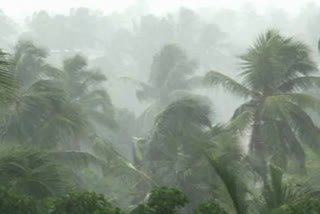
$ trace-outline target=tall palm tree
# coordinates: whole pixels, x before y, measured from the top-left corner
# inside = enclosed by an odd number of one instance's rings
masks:
[[[72,136],[78,135],[84,129],[86,122],[83,116],[80,106],[74,104],[67,100],[64,91],[60,88],[58,83],[50,80],[39,80],[31,85],[29,88],[22,89],[18,89],[16,97],[12,100],[4,105],[7,110],[1,113],[1,118],[2,122],[1,133],[2,140],[26,144],[35,144],[46,145],[50,147],[55,147],[61,143],[65,143],[72,142]]]
[[[110,97],[103,85],[107,79],[105,75],[101,71],[88,68],[86,59],[80,55],[75,55],[75,56],[65,59],[63,63],[63,70],[55,69],[48,69],[46,73],[51,80],[57,81],[65,92],[68,100],[80,106],[88,122],[92,126],[96,129],[98,124],[103,126],[105,128],[114,129],[117,125],[114,119],[114,108]],[[104,129],[103,133],[105,133],[105,129]]]
[[[184,50],[174,44],[166,45],[154,56],[149,77],[148,82],[144,82],[135,80],[131,81],[139,87],[136,93],[137,98],[142,101],[152,101],[148,108],[146,109],[138,119],[144,129],[142,130],[143,134],[148,133],[157,115],[166,108],[167,105],[176,100],[186,95],[192,89],[201,84],[201,78],[194,74],[198,66],[196,62],[188,57]]]
[[[249,145],[251,153],[255,154],[259,157],[265,157],[273,154],[273,159],[285,166],[288,157],[296,157],[300,162],[300,167],[304,168],[305,156],[303,144],[313,147],[318,147],[319,144],[318,139],[320,132],[306,112],[305,109],[318,109],[320,101],[302,91],[320,85],[320,77],[310,75],[317,71],[316,64],[312,61],[309,48],[301,42],[296,41],[292,38],[288,38],[281,35],[276,31],[269,30],[258,38],[254,45],[248,49],[246,53],[240,57],[241,61],[241,69],[240,78],[242,78],[242,84],[221,73],[214,71],[208,72],[205,77],[205,81],[213,86],[222,86],[227,90],[247,100],[246,102],[236,109],[232,118],[233,119],[245,114],[248,118],[245,125],[250,125],[252,132]]]
[[[225,153],[225,151],[218,152],[223,147],[227,147],[223,150],[229,149],[233,151],[237,148],[237,133],[241,130],[244,117],[223,125],[220,124],[213,126],[211,122],[213,115],[211,110],[210,103],[207,98],[194,95],[181,98],[171,103],[157,116],[150,138],[144,139],[138,139],[135,143],[135,158],[143,169],[149,172],[160,185],[179,186],[188,196],[192,201],[186,208],[185,212],[189,213],[196,204],[210,195],[212,184],[221,178],[219,170],[213,170],[207,157],[216,154]],[[237,160],[237,157],[233,153],[228,157]],[[236,197],[242,198],[245,193]],[[221,167],[225,167],[225,163],[221,163]],[[241,154],[240,148],[237,154]]]
[[[26,88],[31,86],[35,81],[39,80],[41,75],[45,69],[50,66],[44,61],[48,55],[48,53],[46,49],[37,46],[33,44],[33,42],[26,40],[20,40],[15,47],[13,56],[11,57],[14,65],[12,69],[15,74],[17,79],[17,83],[20,88]]]

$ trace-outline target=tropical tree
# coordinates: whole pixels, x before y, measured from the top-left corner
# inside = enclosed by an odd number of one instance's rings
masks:
[[[310,198],[306,198],[284,205],[278,209],[273,211],[272,214],[305,214],[310,213],[315,214],[320,212],[320,208],[319,199],[318,197],[308,197]]]
[[[64,70],[60,70],[51,66],[44,61],[47,54],[45,50],[37,47],[30,42],[22,41],[17,44],[13,60],[14,63],[10,71],[15,74],[18,80],[17,97],[5,106],[8,111],[2,112],[3,116],[2,138],[8,140],[29,143],[51,144],[51,146],[64,145],[70,146],[74,149],[79,149],[80,145],[80,138],[88,139],[88,133],[95,131],[105,132],[98,129],[98,124],[114,128],[115,124],[113,117],[113,108],[109,94],[102,88],[96,84],[106,80],[105,76],[98,71],[90,70],[86,68],[87,64],[86,59],[78,55],[64,61]]]
[[[3,124],[1,135],[3,141],[8,141],[26,144],[35,144],[46,145],[52,148],[58,146],[61,142],[71,141],[70,136],[80,132],[83,128],[85,124],[83,120],[80,107],[74,105],[67,100],[64,93],[55,82],[44,80],[39,80],[24,91],[19,90],[15,99],[5,105],[7,111],[3,112],[1,117]]]
[[[218,204],[210,201],[206,201],[199,204],[194,211],[194,214],[227,214],[227,212]]]
[[[239,117],[235,120],[227,124],[220,124],[213,126],[211,122],[213,115],[211,110],[210,103],[205,97],[193,95],[184,97],[173,102],[161,113],[157,116],[150,138],[144,139],[136,139],[135,146],[135,159],[140,168],[146,171],[161,185],[171,185],[178,186],[190,198],[191,202],[186,208],[185,212],[192,211],[194,206],[212,195],[213,188],[219,191],[215,191],[217,196],[220,189],[224,194],[226,200],[230,200],[230,193],[225,195],[226,190],[222,187],[221,182],[224,178],[219,173],[218,166],[212,167],[215,159],[212,159],[212,155],[219,157],[221,156],[220,168],[225,171],[226,166],[237,168],[240,170],[240,161],[242,156],[242,152],[237,141],[238,133],[243,128],[242,124],[246,117]],[[240,206],[246,192],[242,192],[243,189],[237,191],[236,203]],[[226,156],[229,158],[230,162],[222,162]],[[238,182],[238,177],[233,177],[233,182]],[[220,184],[215,186],[216,181]]]
[[[87,61],[82,55],[76,55],[72,57],[65,59],[63,63],[63,70],[55,69],[50,69],[46,73],[50,79],[55,81],[60,84],[60,85],[66,94],[66,99],[72,104],[81,108],[83,115],[91,132],[94,130],[99,133],[99,135],[106,133],[106,129],[113,130],[116,128],[116,123],[114,117],[114,108],[112,104],[110,96],[102,84],[107,80],[104,74],[100,71],[96,69],[89,69],[87,66]],[[107,135],[106,137],[111,137]]]
[[[34,143],[51,145],[51,147],[64,140],[70,142],[70,136],[74,135],[84,128],[84,123],[79,106],[69,102],[64,91],[57,81],[49,80],[45,77],[45,73],[55,69],[44,61],[47,54],[45,50],[37,47],[28,41],[20,41],[16,47],[14,55],[12,57],[12,63],[5,68],[13,78],[14,83],[17,78],[17,85],[15,85],[15,97],[2,104],[2,108],[6,110],[1,112],[1,118],[2,122],[1,129],[1,140],[22,143]],[[10,84],[10,81],[6,81],[6,84]]]
[[[97,194],[93,192],[82,192],[78,193],[72,192],[65,195],[57,197],[52,200],[49,211],[48,213],[53,214],[85,214],[89,213],[110,214],[123,214],[125,213],[118,208],[112,206],[110,202],[106,199],[104,195],[100,194]]]
[[[48,56],[48,52],[45,48],[39,47],[35,45],[31,41],[27,40],[20,40],[17,44],[14,49],[14,53],[12,57],[13,66],[12,70],[16,75],[17,80],[19,88],[27,88],[35,82],[40,79],[41,75],[49,66],[45,61],[46,57]]]
[[[256,201],[259,206],[257,207],[261,214],[271,213],[281,207],[303,199],[306,199],[311,197],[317,193],[317,188],[313,188],[307,183],[297,183],[292,180],[286,178],[287,175],[278,167],[271,164],[268,167],[268,173],[266,182],[263,185],[260,197],[256,197]]]
[[[240,83],[221,73],[214,71],[208,72],[205,78],[206,82],[213,86],[222,86],[233,93],[245,99],[247,101],[236,109],[232,118],[236,118],[242,115],[246,114],[248,119],[243,125],[249,125],[252,131],[249,146],[251,154],[254,154],[263,159],[272,156],[272,159],[279,165],[285,168],[288,158],[296,158],[300,164],[300,169],[304,169],[305,156],[303,145],[307,145],[313,148],[318,147],[319,129],[314,124],[312,119],[305,110],[308,109],[313,109],[317,110],[320,101],[302,91],[320,84],[320,77],[310,75],[317,71],[316,64],[312,61],[309,48],[304,44],[291,38],[284,37],[276,31],[269,30],[258,38],[256,42],[245,54],[240,57],[242,63],[240,77],[244,80]]]
[[[226,127],[223,129],[215,132],[210,139],[212,142],[202,149],[210,166],[214,171],[216,175],[215,182],[211,183],[212,194],[211,197],[217,205],[221,207],[221,213],[223,209],[229,213],[246,214],[249,210],[250,199],[251,193],[248,187],[250,183],[247,181],[251,179],[251,174],[243,156],[243,151],[242,151],[236,135],[234,134],[235,130],[230,131],[230,128]]]
[[[174,214],[178,213],[178,210],[185,206],[188,202],[188,199],[184,193],[178,189],[174,188],[171,188],[163,186],[164,187],[158,187],[153,189],[149,195],[146,203],[144,204],[140,204],[134,209],[129,213],[134,214],[161,214],[165,213],[170,214]]]
[[[37,205],[35,200],[29,197],[17,195],[11,193],[6,190],[5,188],[1,187],[0,190],[0,212],[2,213],[23,214],[36,214],[40,213],[37,208]]]
[[[38,149],[23,147],[7,147],[2,146],[0,157],[0,179],[2,184],[11,192],[17,194],[31,196],[39,199],[62,193],[69,188],[69,190],[73,187],[68,182],[68,177],[71,178],[62,168],[57,165],[53,158],[51,158],[49,154]]]
[[[184,51],[178,46],[174,44],[168,44],[163,47],[158,54],[155,55],[152,62],[150,75],[147,83],[134,80],[133,81],[139,88],[136,92],[137,98],[142,101],[152,101],[151,105],[146,109],[138,119],[142,126],[142,134],[148,133],[157,115],[166,108],[167,105],[176,100],[186,95],[192,89],[201,84],[201,79],[193,74],[197,68],[197,63],[188,57]]]
[[[190,89],[195,85],[191,84],[194,80],[192,77],[197,67],[197,63],[193,60],[189,59],[185,52],[178,46],[174,44],[170,44],[163,47],[158,54],[155,55],[152,62],[150,75],[148,84],[140,84],[141,88],[140,90],[137,90],[137,97],[142,100],[159,99],[163,101],[167,99],[172,92],[179,90],[186,90]]]

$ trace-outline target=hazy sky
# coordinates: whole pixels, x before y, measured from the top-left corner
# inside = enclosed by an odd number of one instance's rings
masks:
[[[117,11],[122,11],[131,6],[138,0],[0,0],[0,8],[8,15],[20,19],[25,16],[30,14],[34,11],[44,9],[54,13],[61,12],[65,13],[71,8],[82,6],[102,10],[106,12]],[[249,1],[245,0],[139,0],[147,2],[150,10],[152,12],[158,13],[178,8],[178,7],[183,6],[194,8],[210,7],[219,8],[239,8]],[[309,1],[305,0],[248,0],[251,2],[260,10],[265,10],[271,7],[282,8],[290,12],[296,12]],[[320,0],[314,0],[314,2],[320,3]]]

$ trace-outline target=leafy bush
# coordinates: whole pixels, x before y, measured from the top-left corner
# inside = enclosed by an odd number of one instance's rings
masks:
[[[136,208],[131,211],[130,214],[152,214],[153,212],[153,210],[151,208],[144,204],[139,204]]]
[[[153,190],[152,191],[150,195],[146,204],[141,204],[130,213],[133,214],[176,214],[179,208],[183,207],[184,205],[188,203],[188,200],[184,193],[179,190],[175,188],[164,187],[160,187]]]
[[[280,207],[281,208],[275,210],[272,214],[316,214],[320,213],[320,199],[318,198],[307,198],[300,200],[293,203],[284,205]]]
[[[195,214],[227,214],[227,212],[218,204],[210,201],[206,201],[201,203],[195,208],[194,213]]]
[[[6,191],[4,188],[0,188],[0,213],[7,214],[35,214],[39,213],[35,202],[32,198],[28,197],[15,195]]]
[[[69,193],[65,195],[56,198],[52,200],[49,212],[51,214],[125,214],[120,209],[112,206],[102,194],[97,194],[93,192],[82,192],[80,193]]]

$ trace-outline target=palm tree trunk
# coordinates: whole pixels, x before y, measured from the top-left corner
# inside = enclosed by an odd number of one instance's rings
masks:
[[[259,110],[258,108],[255,112],[254,117],[254,122],[252,126],[252,132],[249,146],[249,150],[252,155],[253,155],[254,159],[258,163],[255,163],[258,168],[257,169],[257,173],[261,176],[262,182],[264,185],[267,181],[267,172],[266,151],[265,145],[263,139],[262,140],[261,129],[262,119],[261,119]]]
[[[254,118],[254,122],[252,126],[252,132],[250,140],[249,148],[251,153],[255,154],[258,157],[264,158],[265,156],[265,147],[264,143],[262,139],[261,132],[261,122],[260,113],[258,109],[255,111]]]

